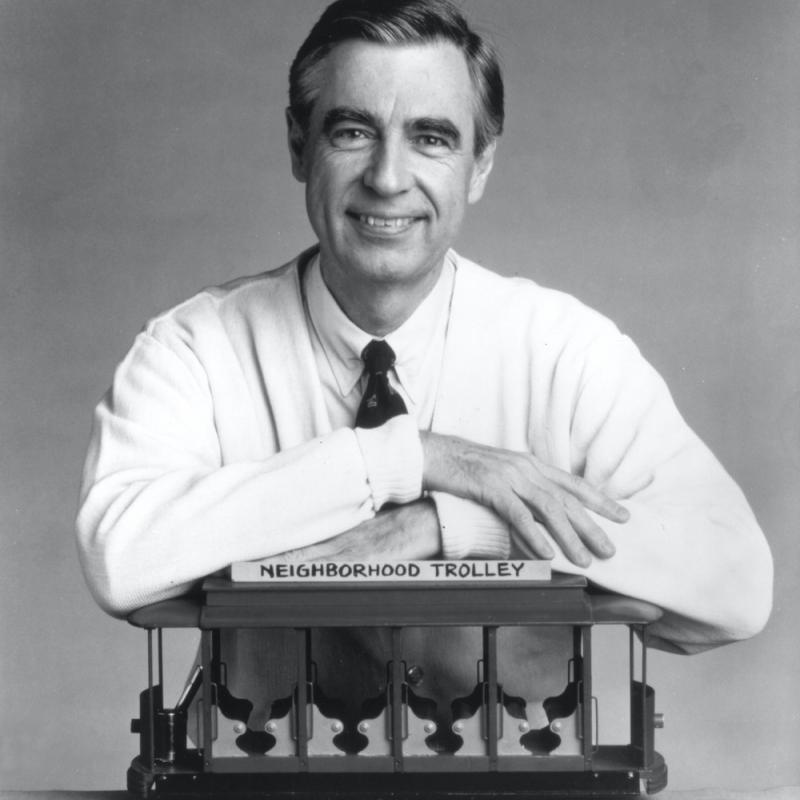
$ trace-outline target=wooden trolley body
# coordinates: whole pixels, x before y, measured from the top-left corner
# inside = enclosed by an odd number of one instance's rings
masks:
[[[267,587],[215,578],[205,581],[202,597],[164,601],[132,613],[130,623],[148,630],[148,687],[140,696],[140,716],[131,727],[140,736],[140,751],[128,771],[128,789],[134,796],[197,797],[257,796],[276,800],[356,797],[365,800],[396,798],[440,798],[637,797],[643,791],[654,793],[666,786],[667,766],[654,748],[654,729],[660,725],[652,688],[647,685],[647,626],[661,617],[660,608],[627,598],[590,592],[583,577],[555,576],[549,581],[424,584],[364,584],[356,587],[324,584],[289,584]],[[474,742],[468,753],[419,753],[419,733],[411,736],[409,698],[412,694],[403,654],[403,629],[410,626],[473,626],[482,629],[481,693],[477,749]],[[497,631],[506,626],[553,626],[571,626],[573,634],[575,725],[576,745],[567,753],[530,754],[517,744],[526,722],[508,717],[499,699],[504,695],[498,679]],[[283,746],[258,755],[219,754],[217,745],[225,686],[220,632],[232,628],[280,628],[294,630],[294,651],[285,655],[296,664],[296,687],[283,720],[271,724],[273,733],[284,732]],[[385,712],[369,734],[380,738],[379,748],[359,754],[337,752],[326,744],[320,722],[328,723],[315,704],[311,630],[346,626],[390,629]],[[598,625],[626,625],[629,629],[630,742],[601,746],[596,740],[596,713],[592,691],[592,627]],[[182,701],[173,709],[163,707],[162,631],[172,628],[197,628],[201,631],[200,666]],[[200,737],[195,748],[187,744],[185,707],[199,700]],[[246,720],[228,711],[225,724],[243,733]]]

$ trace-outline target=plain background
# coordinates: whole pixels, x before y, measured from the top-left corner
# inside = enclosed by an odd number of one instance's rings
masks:
[[[144,634],[99,612],[83,584],[73,542],[73,518],[92,409],[110,382],[113,369],[146,319],[207,285],[283,263],[314,240],[304,216],[302,188],[291,179],[284,134],[285,76],[292,55],[324,4],[316,0],[0,0],[0,269],[0,576],[2,639],[0,787],[7,788],[118,788],[137,745],[127,728],[145,678]],[[715,785],[742,788],[800,783],[797,632],[800,417],[798,234],[799,198],[800,4],[787,0],[471,0],[463,4],[480,30],[490,34],[503,53],[508,91],[508,123],[487,195],[472,214],[457,248],[502,273],[521,274],[572,292],[615,319],[664,375],[683,413],[745,489],[773,547],[777,569],[774,613],[766,632],[751,641],[690,658],[653,654],[650,677],[668,724],[656,737],[676,790]]]

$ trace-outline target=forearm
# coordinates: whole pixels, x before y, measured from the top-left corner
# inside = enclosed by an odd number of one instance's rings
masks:
[[[84,473],[77,527],[80,558],[91,590],[102,607],[118,616],[144,604],[182,593],[195,582],[237,560],[260,558],[324,540],[371,518],[385,502],[408,503],[421,493],[422,452],[415,424],[408,418],[397,418],[376,431],[326,430],[312,399],[299,406],[289,394],[259,394],[260,386],[254,375],[244,372],[212,315],[203,338],[188,345],[184,330],[171,324],[158,326],[159,338],[146,332],[140,335],[115,374],[114,384],[98,407]],[[204,351],[205,362],[198,357],[195,347]]]
[[[594,490],[586,491],[586,480],[543,464],[534,457],[430,435],[422,438],[427,457],[431,447],[452,449],[453,458],[445,451],[426,464],[424,474],[427,488],[441,488],[440,479],[453,482],[457,493],[492,509],[510,528],[514,550],[532,558],[552,558],[555,570],[586,575],[595,583],[612,591],[650,601],[662,607],[667,613],[652,633],[666,647],[688,653],[754,635],[764,626],[771,606],[772,566],[768,546],[740,490],[705,447],[673,413],[661,415],[661,427],[669,448],[665,456],[655,422],[651,424],[652,437],[615,437],[616,442],[632,442],[618,457],[606,446],[595,460],[587,460],[587,472],[594,468]],[[590,528],[571,510],[578,498],[584,503],[583,515],[592,518]],[[595,464],[614,465],[613,469],[598,470]],[[616,513],[621,502],[629,518]],[[565,519],[572,528],[564,533]]]
[[[118,616],[145,604],[183,593],[197,580],[235,561],[260,558],[325,540],[370,519],[384,501],[407,502],[420,494],[419,477],[415,481],[413,465],[404,478],[382,471],[380,489],[371,482],[368,464],[382,444],[394,463],[414,459],[414,443],[399,420],[390,432],[376,433],[370,447],[351,430],[341,430],[260,461],[220,466],[179,452],[146,445],[144,436],[135,448],[130,443],[98,444],[102,454],[90,457],[85,480],[86,488],[78,519],[79,551],[87,580],[100,606]]]
[[[180,593],[195,581],[235,561],[264,557],[292,546],[302,546],[355,525],[373,514],[369,490],[354,435],[344,431],[263,462],[236,464],[220,468],[206,467],[163,468],[155,475],[152,466],[113,473],[92,484],[78,518],[79,545],[86,576],[100,605],[112,613],[120,614],[147,603]]]

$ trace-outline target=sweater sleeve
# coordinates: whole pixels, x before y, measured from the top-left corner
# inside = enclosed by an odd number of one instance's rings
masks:
[[[140,606],[184,593],[197,581],[235,561],[261,558],[322,541],[369,519],[384,502],[404,502],[420,493],[422,455],[414,421],[400,418],[376,434],[340,429],[261,459],[225,461],[215,423],[213,394],[200,366],[144,332],[117,370],[112,388],[97,407],[83,478],[77,526],[79,554],[86,579],[98,603],[109,613],[121,616]],[[364,454],[380,448],[395,469],[371,476]]]
[[[504,559],[509,557],[511,546],[510,526],[491,510],[473,501],[442,492],[436,491],[429,494],[434,502],[439,522],[443,557],[449,560],[472,559]]]
[[[752,635],[763,627],[771,610],[772,563],[768,545],[740,489],[681,417],[663,380],[613,323],[568,296],[521,281],[496,288],[483,273],[465,271],[462,277],[474,281],[460,296],[463,306],[455,305],[451,331],[457,332],[466,355],[450,351],[447,408],[440,410],[441,432],[508,449],[532,452],[539,460],[584,479],[628,508],[631,518],[623,525],[593,515],[616,546],[616,555],[607,559],[595,558],[587,569],[569,561],[542,527],[556,554],[552,565],[556,571],[585,575],[597,586],[659,605],[666,613],[650,633],[662,648],[691,653]],[[506,530],[504,522],[489,512],[447,496],[436,498],[447,556],[465,557],[490,551]],[[481,382],[464,393],[461,375],[474,375],[476,362],[484,372]],[[474,321],[482,313],[497,322],[476,332]],[[511,552],[515,551],[517,532],[511,532]]]
[[[753,635],[765,625],[771,607],[772,561],[766,541],[739,487],[681,417],[663,380],[641,355],[631,341],[609,325],[578,351],[563,352],[547,389],[549,412],[538,432],[535,448],[545,453],[552,464],[582,476],[629,509],[630,520],[621,525],[593,515],[616,545],[616,555],[608,559],[595,558],[587,569],[577,568],[555,548],[554,570],[584,574],[600,587],[655,603],[666,611],[662,621],[652,627],[654,638],[665,649],[689,653]]]

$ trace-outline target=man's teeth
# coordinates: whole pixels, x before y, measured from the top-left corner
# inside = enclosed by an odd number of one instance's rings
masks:
[[[413,222],[413,217],[402,217],[390,218],[378,217],[367,215],[359,215],[360,221],[372,227],[397,228],[407,226]]]

